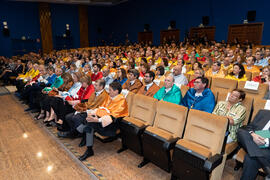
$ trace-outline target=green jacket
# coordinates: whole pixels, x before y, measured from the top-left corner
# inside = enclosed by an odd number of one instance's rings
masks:
[[[161,100],[169,102],[176,104],[180,104],[182,98],[181,91],[179,87],[175,85],[173,85],[170,91],[166,93],[165,92],[165,87],[162,87],[159,91],[158,90],[154,96],[155,99]]]
[[[43,90],[48,92],[52,90],[54,88],[52,87],[58,88],[64,83],[62,77],[60,76],[58,76],[55,80],[53,84],[49,87],[45,87]]]

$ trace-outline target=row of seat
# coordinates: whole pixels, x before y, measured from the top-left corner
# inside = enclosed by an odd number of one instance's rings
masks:
[[[130,112],[130,116],[124,118],[120,124],[122,143],[124,149],[128,148],[140,155],[144,155],[145,159],[141,166],[150,159],[154,163],[166,171],[170,171],[170,167],[173,163],[171,161],[172,150],[174,145],[178,146],[180,142],[184,142],[184,144],[190,148],[198,147],[196,145],[188,143],[184,140],[177,140],[190,131],[187,131],[188,123],[193,120],[198,121],[194,126],[199,126],[195,132],[191,132],[190,135],[194,135],[189,140],[194,143],[199,139],[197,143],[201,147],[196,149],[200,150],[199,154],[203,154],[203,157],[208,156],[209,150],[202,148],[207,146],[201,140],[210,138],[204,136],[204,132],[217,134],[217,132],[208,129],[211,125],[204,127],[205,131],[200,131],[202,122],[199,120],[207,119],[211,120],[210,123],[216,122],[216,120],[224,117],[218,117],[212,114],[207,113],[195,110],[190,110],[190,113],[185,107],[170,103],[161,101],[159,102],[155,99],[147,96],[129,93],[127,97]],[[264,109],[267,100],[265,100],[255,97],[247,96],[242,103],[247,108],[247,116],[243,123],[245,126],[249,121],[260,109]],[[236,150],[238,146],[237,142],[227,144],[224,147],[223,161],[225,162],[227,156]],[[219,101],[226,100],[228,96],[228,92],[223,91],[216,93],[216,100]],[[222,176],[222,171],[219,170],[218,176]],[[215,141],[211,138],[210,142]],[[157,147],[162,147],[161,150]],[[219,128],[214,130],[220,130]],[[219,138],[219,142],[222,142]],[[188,112],[188,119],[187,117]]]
[[[228,125],[228,120],[224,117],[192,109],[189,112],[186,107],[162,101],[157,101],[156,99],[142,95],[130,93],[127,98],[129,104],[131,104],[130,116],[124,118],[120,123],[120,127],[122,142],[122,147],[121,151],[128,148],[140,155],[144,157],[143,162],[138,166],[141,167],[150,161],[152,162],[161,168],[169,172],[172,170],[172,176],[190,178],[198,175],[202,178],[210,175],[211,179],[220,179],[222,174],[226,158],[226,154],[223,154],[224,148],[225,135]],[[194,173],[194,170],[198,171],[196,163],[201,162],[199,166],[199,173]],[[188,160],[185,158],[187,157],[191,158]],[[193,158],[193,162],[189,160]]]
[[[247,96],[252,97],[260,98],[262,99],[265,95],[267,92],[269,88],[268,84],[259,84],[259,86],[257,90],[255,90],[245,89],[245,87],[246,81],[239,81],[230,79],[222,78],[215,78],[207,77],[209,80],[209,87],[215,95],[218,92],[227,92],[237,88],[246,92]],[[184,96],[187,91],[188,91],[189,87],[182,84],[181,89],[182,96]],[[159,83],[160,88],[161,87],[165,84],[164,83],[163,81]]]

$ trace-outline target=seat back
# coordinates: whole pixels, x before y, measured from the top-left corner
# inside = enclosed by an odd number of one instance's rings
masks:
[[[212,154],[221,153],[223,147],[225,135],[228,125],[228,121],[226,117],[220,116],[197,110],[191,109],[189,112],[184,135],[184,139],[185,139],[203,146],[209,150]]]
[[[154,127],[164,130],[170,133],[175,137],[182,137],[186,121],[188,110],[186,107],[167,102],[163,101],[159,101],[157,104],[156,109],[156,115],[154,125]]]
[[[246,107],[246,117],[243,123],[243,125],[246,125],[249,121],[250,117],[251,119],[251,114],[253,105],[253,101],[254,101],[253,97],[246,96],[244,100],[241,104],[245,107]],[[218,101],[216,102],[222,101],[226,101],[228,96],[229,96],[229,93],[220,92],[218,95],[218,99],[217,99]]]
[[[138,94],[136,94],[133,99],[131,114],[130,116],[139,120],[140,120],[149,125],[152,125],[155,117],[156,109],[156,104],[158,100],[144,95]]]
[[[250,81],[252,77],[252,72],[248,71],[244,72],[246,73],[246,77],[248,81]]]
[[[259,110],[264,109],[265,105],[267,101],[267,100],[259,98],[254,98],[254,105],[253,103],[254,107],[253,109],[252,120],[253,120],[256,115],[259,111]]]
[[[252,90],[243,88],[245,87],[245,85],[246,81],[240,81],[238,84],[238,89],[240,89],[244,91],[245,91],[247,96],[253,96],[255,99],[255,97],[258,98],[263,98],[268,90],[269,86],[268,88],[268,84],[259,84],[258,90]]]
[[[189,86],[183,85],[181,85],[181,91],[182,97],[184,97],[186,93],[189,89]]]
[[[255,78],[255,77],[260,75],[260,72],[253,72],[252,75],[251,80]]]
[[[126,99],[128,106],[129,116],[131,113],[133,101],[133,97],[134,99],[135,94],[131,92],[129,92],[126,98]]]
[[[211,89],[213,92],[225,92],[223,91],[227,92],[232,90],[233,89],[237,88],[238,81],[236,80],[221,78],[212,78],[212,82]]]

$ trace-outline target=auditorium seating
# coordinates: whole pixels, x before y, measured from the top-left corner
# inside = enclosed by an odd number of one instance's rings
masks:
[[[237,83],[239,83],[235,80],[228,79],[222,78],[212,78],[212,82],[211,89],[213,92],[229,92],[234,89],[237,88]]]
[[[144,158],[143,162],[138,166],[141,167],[150,161],[166,171],[170,173],[171,160],[171,156],[172,150],[177,140],[182,137],[186,121],[187,114],[188,110],[186,107],[163,101],[159,101],[157,104],[155,121],[153,126],[148,126],[142,135],[143,154]]]
[[[181,91],[182,97],[184,97],[186,93],[189,89],[189,86],[183,85],[181,85]]]
[[[225,142],[226,140],[225,136],[228,125],[228,121],[226,117],[219,116],[212,114],[192,109],[189,112],[187,122],[183,139],[178,140],[174,149],[173,155],[172,174],[172,179],[210,179],[221,179],[222,174],[226,158],[226,154],[223,154]]]
[[[142,154],[142,148],[141,135],[146,127],[153,124],[156,112],[155,109],[157,101],[157,100],[151,97],[146,96],[138,94],[136,94],[133,98],[133,102],[130,109],[130,115],[127,117],[123,118],[123,119],[120,124],[121,135],[122,141],[122,148],[117,152],[121,152],[127,148],[128,148],[140,155]]]
[[[245,87],[245,85],[246,81],[241,81],[239,82],[238,83],[238,89],[240,89],[244,91],[245,91],[247,96],[251,96],[255,98],[256,96],[256,98],[260,98],[262,99],[265,95],[268,90],[268,88],[269,88],[267,84],[259,84],[258,90],[252,90],[243,88]]]

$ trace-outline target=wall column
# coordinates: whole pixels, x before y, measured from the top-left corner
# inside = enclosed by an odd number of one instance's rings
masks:
[[[40,28],[41,36],[42,50],[43,54],[46,53],[50,53],[53,49],[53,43],[52,32],[51,19],[51,15],[50,8],[48,3],[39,3],[39,10]]]
[[[79,18],[80,34],[80,46],[81,48],[85,47],[89,47],[89,43],[88,30],[88,6],[79,5],[79,12],[78,10],[79,14]]]

